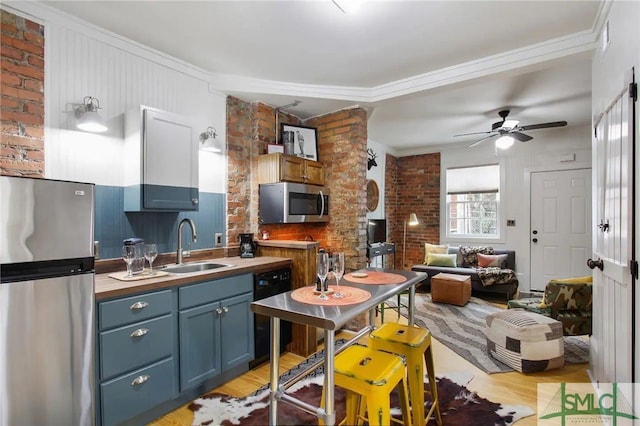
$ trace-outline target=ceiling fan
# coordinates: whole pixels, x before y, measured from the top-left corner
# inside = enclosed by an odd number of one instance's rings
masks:
[[[492,124],[492,131],[469,133],[453,135],[455,137],[485,134],[486,136],[473,143],[468,147],[473,147],[488,139],[496,136],[500,136],[496,141],[496,148],[506,149],[511,146],[515,140],[522,142],[526,142],[534,138],[522,132],[525,131],[557,127],[562,127],[567,125],[567,121],[559,121],[520,126],[518,120],[508,119],[507,118],[511,110],[502,110],[497,113],[503,119]]]

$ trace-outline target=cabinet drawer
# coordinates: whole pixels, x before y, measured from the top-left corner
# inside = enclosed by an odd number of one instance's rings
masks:
[[[98,311],[99,319],[99,329],[103,330],[143,320],[170,313],[172,306],[171,289],[157,292],[140,295],[99,303]]]
[[[248,274],[238,276],[225,278],[213,281],[204,282],[179,288],[179,309],[184,309],[208,303],[225,298],[252,291],[253,287],[253,275]]]
[[[161,403],[173,398],[176,392],[176,381],[173,356],[165,360],[100,385],[102,416],[103,426],[118,424]]]
[[[175,329],[175,321],[172,315],[162,317],[99,333],[100,353],[100,378],[104,380],[145,365],[171,355],[174,343]]]

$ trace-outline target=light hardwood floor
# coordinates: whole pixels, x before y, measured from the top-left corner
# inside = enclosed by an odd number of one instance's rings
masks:
[[[433,345],[436,374],[452,373],[463,371],[473,373],[473,378],[467,387],[471,390],[476,391],[479,395],[492,401],[507,404],[528,406],[537,411],[537,383],[557,383],[561,382],[574,383],[590,382],[587,373],[589,364],[567,364],[564,368],[541,373],[523,374],[514,371],[505,373],[486,374],[434,339],[432,339]],[[247,395],[269,382],[269,363],[262,365],[214,390],[218,392],[239,397]],[[155,426],[162,426],[191,425],[193,418],[192,412],[187,408],[188,404],[150,423]],[[280,364],[281,374],[300,363],[305,358],[285,352],[281,357]],[[516,422],[516,426],[533,426],[537,424],[536,414]],[[396,314],[390,310],[385,315],[385,322],[396,321]],[[348,332],[344,332],[336,337],[349,337]],[[401,317],[400,322],[405,324],[407,320]]]

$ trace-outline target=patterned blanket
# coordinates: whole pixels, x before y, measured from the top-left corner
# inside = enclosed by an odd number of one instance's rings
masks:
[[[486,268],[478,268],[477,271],[478,276],[484,287],[490,286],[496,284],[502,284],[517,283],[518,281],[516,275],[514,271],[510,269],[503,269],[496,267],[488,267]]]

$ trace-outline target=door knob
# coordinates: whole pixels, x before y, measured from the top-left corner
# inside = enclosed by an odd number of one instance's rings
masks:
[[[532,242],[537,243],[538,241],[538,239],[537,238],[533,238],[532,241]]]
[[[602,271],[604,266],[602,259],[592,260],[593,259],[588,259],[587,261],[587,265],[591,270],[595,269],[596,267]]]

